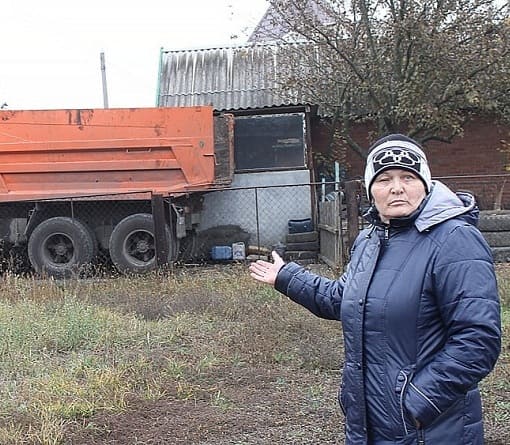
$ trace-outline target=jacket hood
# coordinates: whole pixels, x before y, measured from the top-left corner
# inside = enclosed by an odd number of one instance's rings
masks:
[[[478,222],[479,212],[474,196],[466,192],[462,192],[454,193],[445,185],[439,181],[433,181],[433,186],[425,205],[415,221],[416,228],[421,232],[447,220],[458,217],[462,217],[467,223],[476,226]]]
[[[454,193],[445,185],[439,181],[432,181],[432,185],[431,190],[417,210],[408,216],[391,220],[391,226],[402,226],[414,223],[418,231],[422,232],[449,219],[461,217],[466,222],[472,225],[476,226],[478,222],[479,212],[475,199],[470,193],[464,192]],[[375,206],[372,206],[364,217],[371,223],[377,225],[382,224]]]

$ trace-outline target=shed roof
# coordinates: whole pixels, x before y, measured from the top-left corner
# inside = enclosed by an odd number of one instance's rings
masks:
[[[215,48],[183,50],[161,50],[157,102],[159,106],[181,106],[212,105],[217,111],[293,105],[301,103],[299,91],[284,94],[278,86],[278,82],[281,77],[279,66],[287,46],[294,43],[271,43]]]

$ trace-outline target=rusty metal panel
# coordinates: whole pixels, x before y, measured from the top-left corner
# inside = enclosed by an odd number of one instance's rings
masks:
[[[215,159],[213,114],[212,106],[173,108],[164,107],[152,108],[66,110],[25,110],[0,112],[0,201],[32,200],[65,197],[76,197],[101,194],[150,192],[168,196],[173,194],[196,190],[208,190],[215,182]]]
[[[234,116],[227,114],[214,117],[214,136],[215,158],[215,183],[218,185],[229,185],[232,181],[234,173]]]

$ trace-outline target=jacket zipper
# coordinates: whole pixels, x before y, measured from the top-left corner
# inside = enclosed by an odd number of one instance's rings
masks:
[[[400,374],[404,376],[404,381],[401,392],[400,393],[399,400],[400,404],[401,418],[404,429],[406,436],[408,433],[408,429],[405,421],[404,410],[403,400],[405,392],[408,382],[408,378],[405,372],[401,371],[400,370]]]
[[[418,444],[419,445],[425,445],[425,441],[424,432],[423,428],[419,428],[418,430],[417,428]]]
[[[339,397],[339,405],[344,416],[348,415],[347,414],[344,406],[342,402],[341,397]]]
[[[411,383],[412,377],[414,373],[411,371],[408,376],[405,371],[398,371],[404,378],[402,389],[400,393],[399,399],[400,403],[401,418],[404,429],[406,436],[409,432],[405,421],[404,402],[404,397],[406,393],[408,387]],[[422,427],[416,428],[417,440],[417,445],[425,445],[424,429]]]

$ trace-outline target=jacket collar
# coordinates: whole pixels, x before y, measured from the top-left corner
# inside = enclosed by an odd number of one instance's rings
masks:
[[[377,210],[373,204],[363,216],[370,223],[377,227],[382,227],[399,228],[408,227],[414,224],[418,231],[422,232],[444,221],[461,216],[467,222],[473,225],[477,225],[479,212],[474,198],[471,194],[463,192],[457,194],[452,191],[445,185],[438,181],[434,181],[431,189],[417,209],[407,216],[391,219],[389,224],[384,224],[381,220]]]

